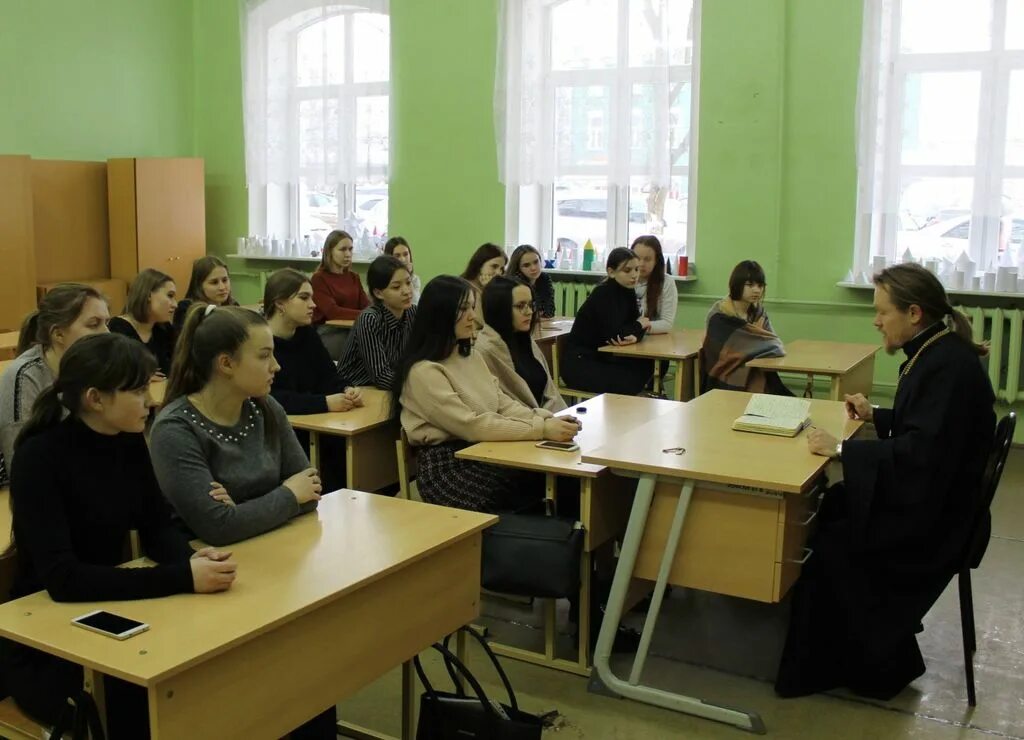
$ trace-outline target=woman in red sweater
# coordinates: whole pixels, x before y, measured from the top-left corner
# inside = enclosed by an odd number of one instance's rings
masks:
[[[355,319],[363,309],[369,306],[370,302],[362,286],[358,274],[351,270],[353,259],[353,239],[346,231],[334,230],[328,235],[325,241],[320,265],[311,280],[315,308],[313,322],[321,325],[325,320],[340,319]]]

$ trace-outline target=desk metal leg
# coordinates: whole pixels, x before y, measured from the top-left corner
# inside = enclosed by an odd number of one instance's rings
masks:
[[[807,376],[806,386],[805,387],[803,397],[806,398],[813,398],[814,382],[814,375],[810,373]]]
[[[417,694],[416,685],[416,676],[413,663],[411,660],[402,663],[402,702],[403,706],[402,723],[402,740],[413,740],[416,730],[416,698]],[[459,651],[464,652],[464,643],[459,645]]]
[[[643,537],[657,479],[655,475],[642,475],[639,480],[593,659],[596,678],[608,691],[626,698],[688,714],[729,724],[761,735],[766,731],[759,715],[706,702],[698,698],[674,693],[643,685],[639,681],[664,594],[670,568],[675,554],[694,486],[692,481],[684,482],[668,536],[651,603],[629,680],[625,681],[615,675],[610,666],[611,651],[617,629],[620,623],[629,585]]]

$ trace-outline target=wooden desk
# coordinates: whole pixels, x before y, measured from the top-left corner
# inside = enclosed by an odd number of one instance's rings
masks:
[[[764,726],[759,715],[652,688],[639,683],[667,583],[769,602],[781,601],[799,574],[800,566],[812,553],[804,548],[828,459],[808,452],[805,432],[791,439],[733,431],[730,423],[743,412],[751,394],[714,390],[677,407],[601,448],[583,453],[582,462],[609,466],[618,475],[639,478],[594,658],[596,684],[625,697],[764,733]],[[618,678],[608,665],[615,632],[620,621],[631,577],[655,579],[655,588],[639,646],[628,681]],[[845,418],[844,404],[831,401],[811,401],[812,422],[849,438],[861,425]]]
[[[149,389],[149,393],[151,398],[158,406],[163,404],[166,393],[167,385],[168,385],[167,380],[154,380],[150,382]]]
[[[687,330],[683,329],[663,334],[646,335],[639,343],[620,347],[612,345],[601,347],[599,351],[629,357],[675,361],[677,366],[674,384],[674,396],[676,400],[686,401],[699,395],[699,373],[696,367],[696,359],[703,344],[704,330]],[[660,383],[660,376],[655,372],[656,383]],[[683,396],[685,388],[687,395]]]
[[[355,319],[335,319],[331,320],[327,320],[324,322],[326,325],[345,329],[351,329],[355,323]]]
[[[19,332],[14,331],[12,332],[4,332],[0,333],[0,360],[10,360],[15,358]]]
[[[808,377],[807,392],[812,391],[814,375],[823,375],[829,377],[831,385],[829,398],[833,400],[843,400],[844,394],[862,393],[866,396],[870,396],[873,384],[874,364],[875,355],[881,347],[873,344],[856,344],[809,340],[798,340],[786,345],[786,357],[753,359],[747,363],[748,367],[755,367],[778,372],[806,373]]]
[[[571,333],[574,318],[556,318],[545,320],[538,325],[534,338],[545,358],[550,372],[554,375],[554,365],[553,348],[558,337]],[[556,376],[556,386],[558,381]]]
[[[589,642],[591,552],[621,533],[629,512],[631,484],[626,479],[609,474],[607,466],[582,463],[582,454],[612,443],[653,419],[668,413],[679,405],[676,401],[607,394],[603,394],[576,405],[558,415],[575,415],[583,421],[583,429],[576,439],[581,451],[569,453],[537,448],[535,441],[477,443],[456,453],[456,457],[504,467],[545,473],[547,498],[555,499],[557,476],[579,479],[580,488],[580,516],[585,533],[581,571],[578,656],[574,661],[557,658],[554,652],[555,621],[554,616],[555,600],[548,600],[545,622],[545,652],[541,653],[505,645],[494,644],[495,650],[503,655],[582,675],[590,674]],[[588,409],[584,414],[578,410],[582,407]]]
[[[496,521],[496,517],[345,490],[323,497],[316,513],[298,518],[280,529],[231,547],[239,565],[238,578],[230,591],[215,595],[183,594],[160,599],[99,603],[55,603],[44,591],[0,606],[0,632],[2,636],[83,665],[95,686],[94,673],[115,676],[148,689],[151,734],[154,739],[280,737],[421,651],[479,614],[480,531]],[[74,627],[71,619],[98,607],[149,623],[151,630],[121,642]],[[403,718],[403,737],[411,737],[414,725],[408,711]]]
[[[362,387],[364,407],[345,412],[332,412],[308,415],[292,415],[288,417],[293,428],[309,431],[310,437],[310,462],[313,467],[320,468],[320,434],[326,434],[344,437],[346,441],[346,486],[353,489],[374,491],[398,481],[398,475],[395,442],[400,435],[398,421],[390,417],[390,393],[374,388]]]

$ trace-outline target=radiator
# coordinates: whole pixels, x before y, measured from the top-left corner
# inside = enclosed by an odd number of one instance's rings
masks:
[[[959,307],[971,320],[973,337],[976,342],[989,341],[991,351],[986,359],[987,371],[998,400],[1011,404],[1024,399],[1022,369],[1022,330],[1024,330],[1024,312],[1020,309],[1013,309],[969,307]]]
[[[592,282],[554,281],[556,315],[567,317],[575,316],[579,308],[598,283]]]

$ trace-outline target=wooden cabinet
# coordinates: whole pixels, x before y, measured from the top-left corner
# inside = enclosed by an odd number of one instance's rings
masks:
[[[19,328],[24,316],[35,308],[36,265],[35,260],[32,179],[32,162],[29,156],[0,156],[0,263],[4,277],[3,288],[0,292],[0,331],[11,331]]]
[[[120,158],[107,161],[108,201],[110,232],[110,276],[129,282],[143,269],[153,268],[169,274],[175,281],[179,296],[183,296],[188,286],[192,262],[206,254],[204,162],[197,158]]]

